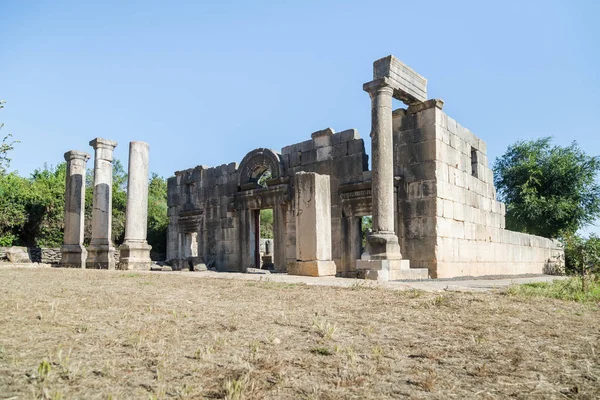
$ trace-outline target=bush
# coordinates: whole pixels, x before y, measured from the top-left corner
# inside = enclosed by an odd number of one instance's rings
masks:
[[[562,238],[565,254],[565,270],[567,274],[587,275],[591,274],[600,275],[600,238],[593,234],[587,239],[575,234],[567,234]]]

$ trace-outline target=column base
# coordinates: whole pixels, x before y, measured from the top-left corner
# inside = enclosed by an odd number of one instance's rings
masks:
[[[368,249],[371,260],[399,260],[402,258],[397,235],[393,232],[374,232],[367,237]]]
[[[326,261],[319,260],[315,261],[298,261],[292,262],[288,264],[287,273],[288,275],[311,276],[315,277],[326,276],[335,276],[337,272],[336,265],[334,261]]]
[[[152,263],[150,256],[150,251],[152,246],[148,245],[146,241],[126,241],[119,247],[120,254],[119,263],[119,269],[124,270],[142,270],[149,271],[151,267]]]
[[[59,263],[60,267],[71,268],[86,268],[86,261],[88,253],[86,249],[83,245],[79,244],[61,245],[61,259]]]
[[[115,257],[115,248],[110,244],[91,244],[88,248],[88,255],[86,263],[86,267],[92,269],[103,269],[114,270],[116,266]]]

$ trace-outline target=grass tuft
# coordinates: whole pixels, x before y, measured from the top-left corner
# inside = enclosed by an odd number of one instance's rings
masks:
[[[532,297],[544,297],[584,303],[587,302],[600,302],[600,279],[586,279],[586,288],[585,293],[582,289],[581,277],[573,277],[565,280],[557,280],[550,282],[538,282],[512,286],[508,288],[508,294],[513,296]]]

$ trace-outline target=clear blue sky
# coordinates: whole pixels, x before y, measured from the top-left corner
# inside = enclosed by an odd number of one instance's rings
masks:
[[[151,152],[150,170],[164,176],[199,164],[214,165],[241,160],[248,151],[260,147],[278,148],[307,139],[311,132],[330,126],[338,131],[357,127],[369,148],[370,100],[361,85],[371,79],[372,61],[392,53],[428,79],[429,98],[444,98],[447,113],[486,141],[491,161],[515,141],[552,135],[560,145],[576,140],[590,154],[600,154],[598,111],[600,104],[600,2],[596,1],[375,1],[158,1],[5,1],[0,2],[0,99],[8,100],[0,118],[6,125],[2,133],[12,133],[20,142],[13,153],[13,168],[26,175],[45,163],[61,163],[63,152],[72,149],[92,151],[87,142],[97,136],[119,141],[115,156],[126,163],[129,140],[149,141]]]

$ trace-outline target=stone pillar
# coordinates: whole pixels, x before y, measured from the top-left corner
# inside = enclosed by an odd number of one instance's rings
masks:
[[[113,150],[117,146],[117,142],[101,138],[97,138],[88,143],[95,149],[94,170],[93,204],[92,219],[92,237],[88,251],[87,268],[115,269],[115,262],[114,257],[115,249],[111,239],[112,227],[112,185],[113,181],[112,172]]]
[[[147,244],[148,189],[148,165],[149,147],[147,143],[135,141],[130,143],[129,148],[128,180],[127,193],[127,202],[125,232],[125,238],[124,242],[120,247],[120,269],[150,270],[151,264],[150,254],[151,246]]]
[[[365,84],[364,88],[370,95],[372,102],[372,128],[371,132],[372,146],[372,205],[373,231],[367,238],[369,250],[369,260],[357,260],[357,269],[365,271],[366,278],[381,280],[390,280],[390,270],[400,268],[401,253],[398,238],[394,231],[394,200],[393,134],[392,121],[392,101],[394,90],[383,80],[376,80]]]
[[[332,258],[330,176],[304,172],[297,172],[295,176],[296,252],[296,261],[288,264],[288,274],[293,275],[318,276],[331,276],[336,274],[336,266]]]
[[[85,264],[87,256],[87,252],[83,244],[84,234],[85,194],[86,164],[90,157],[88,153],[72,150],[65,153],[64,157],[67,163],[65,199],[64,236],[64,243],[61,249],[61,257],[60,266],[67,267],[85,268]]]

